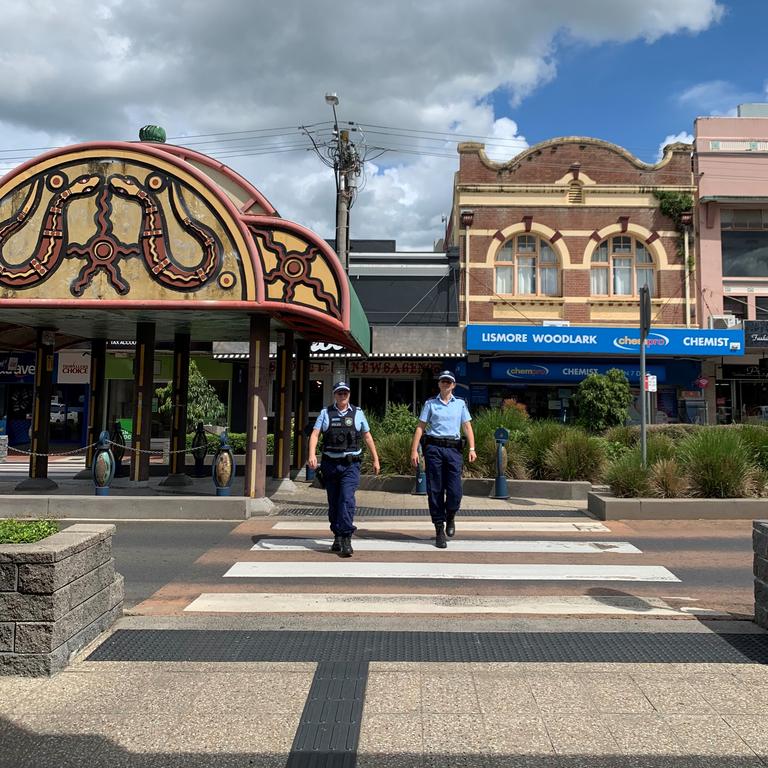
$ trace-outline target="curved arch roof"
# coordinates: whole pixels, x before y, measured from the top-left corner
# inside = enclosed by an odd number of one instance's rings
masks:
[[[294,329],[306,339],[334,342],[358,352],[369,352],[370,329],[338,258],[325,240],[299,224],[282,218],[263,194],[248,181],[216,160],[184,147],[142,142],[97,142],[56,149],[23,164],[0,180],[0,322],[56,328],[60,333],[84,337],[130,338],[137,320],[157,322],[158,339],[171,338],[177,330],[189,331],[196,340],[246,340],[251,314],[270,314],[274,328]]]

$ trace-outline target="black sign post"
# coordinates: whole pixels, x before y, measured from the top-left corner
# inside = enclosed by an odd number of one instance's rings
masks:
[[[651,325],[651,305],[650,292],[647,286],[641,286],[640,291],[640,368],[641,390],[641,454],[643,468],[647,462],[647,404],[646,381],[646,341]]]

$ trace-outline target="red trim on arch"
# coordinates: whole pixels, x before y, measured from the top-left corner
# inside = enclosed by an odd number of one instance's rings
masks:
[[[646,240],[647,245],[652,243],[660,237],[657,231],[653,230],[651,234]]]
[[[595,242],[600,243],[602,239],[597,231],[596,230],[591,234],[590,238],[595,241]]]
[[[629,216],[618,216],[618,222],[621,226],[621,232],[625,234],[628,230]]]
[[[554,233],[550,239],[551,244],[556,242],[563,237],[562,233],[558,230],[554,232]]]
[[[505,238],[501,231],[500,230],[495,233],[494,238],[500,241],[500,242],[504,242]]]
[[[533,220],[534,217],[531,215],[522,216],[522,220],[525,226],[525,232],[527,233],[531,232]]]

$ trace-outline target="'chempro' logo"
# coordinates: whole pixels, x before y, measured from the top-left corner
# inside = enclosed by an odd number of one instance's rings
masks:
[[[506,371],[506,375],[511,378],[528,378],[545,377],[549,374],[549,370],[546,366],[533,365],[525,366],[522,365],[518,366],[511,366]]]
[[[622,351],[635,352],[639,352],[640,344],[640,337],[631,337],[627,335],[613,340],[613,345]],[[646,349],[653,347],[666,347],[669,343],[669,338],[659,333],[649,333],[645,343]]]

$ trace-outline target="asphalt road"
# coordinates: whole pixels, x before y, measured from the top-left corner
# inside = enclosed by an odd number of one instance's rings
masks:
[[[238,525],[239,521],[167,521],[157,522],[135,521],[116,521],[117,530],[113,540],[113,552],[117,570],[125,578],[125,610],[129,609],[148,598],[167,583],[175,580],[182,579],[198,558],[208,550],[218,544]]]

